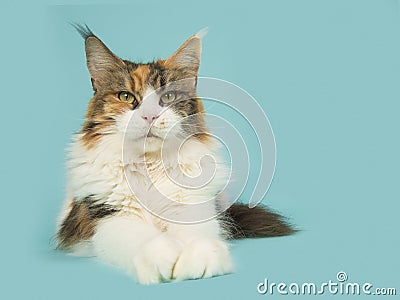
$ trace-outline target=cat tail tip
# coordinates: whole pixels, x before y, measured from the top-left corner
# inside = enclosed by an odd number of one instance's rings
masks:
[[[258,206],[251,208],[244,204],[233,204],[226,212],[228,237],[231,239],[256,238],[260,238],[284,236],[293,234],[300,231],[288,222],[287,218],[277,213],[272,211],[265,206]]]

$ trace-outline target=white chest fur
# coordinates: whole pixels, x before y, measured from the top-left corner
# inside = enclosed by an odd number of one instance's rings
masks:
[[[161,159],[159,154],[147,154],[143,156],[125,143],[123,148],[123,137],[116,134],[103,137],[95,146],[89,149],[83,145],[79,135],[76,136],[69,150],[67,195],[69,199],[81,199],[90,196],[102,203],[106,203],[115,207],[122,212],[135,214],[143,218],[153,218],[143,206],[159,217],[172,220],[186,210],[188,204],[203,203],[202,213],[209,215],[214,213],[215,207],[215,200],[227,183],[228,173],[215,146],[209,146],[194,139],[186,141],[180,149],[179,154],[175,151],[164,151]],[[212,160],[205,164],[200,164],[201,159],[207,157]],[[190,220],[194,216],[185,216],[184,220]],[[206,174],[205,178],[200,174]],[[193,209],[190,214],[194,213]]]

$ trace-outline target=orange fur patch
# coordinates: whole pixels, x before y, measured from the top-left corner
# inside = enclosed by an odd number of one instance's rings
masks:
[[[94,98],[90,100],[87,112],[85,116],[86,120],[81,131],[82,135],[81,139],[84,145],[89,149],[91,149],[101,137],[105,134],[109,133],[112,126],[114,122],[114,119],[124,112],[124,111],[132,109],[131,104],[120,101],[114,94],[111,94],[103,98],[107,100],[104,104],[98,101]]]
[[[150,67],[147,65],[142,65],[137,68],[131,73],[131,77],[133,78],[132,86],[132,90],[141,93],[143,93],[146,87],[147,78],[148,78],[150,71]]]

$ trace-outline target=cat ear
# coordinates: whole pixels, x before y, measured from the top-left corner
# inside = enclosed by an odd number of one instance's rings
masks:
[[[93,88],[96,92],[101,86],[105,86],[108,82],[109,84],[110,79],[116,76],[117,72],[126,73],[126,68],[125,63],[118,57],[110,51],[104,43],[96,36],[92,32],[86,24],[84,28],[84,26],[76,24],[72,24],[82,36],[85,40],[85,49],[86,53],[87,65],[89,72],[91,76]]]
[[[184,42],[176,52],[168,58],[166,59],[164,63],[166,67],[171,68],[186,69],[192,72],[196,75],[200,64],[201,50],[202,50],[201,41],[202,37],[206,34],[206,29],[203,30],[194,35]]]

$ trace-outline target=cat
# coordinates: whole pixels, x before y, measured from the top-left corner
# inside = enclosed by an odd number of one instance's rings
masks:
[[[225,196],[221,192],[227,179],[224,163],[218,163],[214,178],[197,190],[183,187],[175,183],[166,175],[161,163],[161,152],[164,151],[163,160],[168,163],[169,170],[179,175],[185,169],[189,174],[194,170],[199,171],[198,160],[205,155],[211,155],[222,162],[218,146],[207,132],[202,101],[196,96],[196,85],[201,53],[201,34],[192,35],[169,58],[146,63],[137,63],[119,58],[86,26],[74,24],[84,39],[87,62],[94,94],[89,103],[82,129],[74,135],[68,151],[66,199],[59,217],[57,232],[57,247],[78,256],[96,256],[102,261],[123,269],[141,284],[152,284],[169,281],[204,278],[231,273],[235,270],[228,247],[228,239],[280,236],[291,234],[295,231],[282,216],[259,206],[251,209],[243,204],[234,204],[225,211],[221,209]],[[188,80],[185,92],[170,89],[162,94],[156,92],[180,80]],[[217,217],[205,221],[189,224],[173,220],[190,220],[203,213]],[[186,137],[184,145],[179,149],[179,162],[174,145],[181,142]],[[203,203],[201,210],[192,208],[188,203]],[[192,117],[189,123],[184,121],[187,116]],[[163,197],[174,201],[165,202]]]

